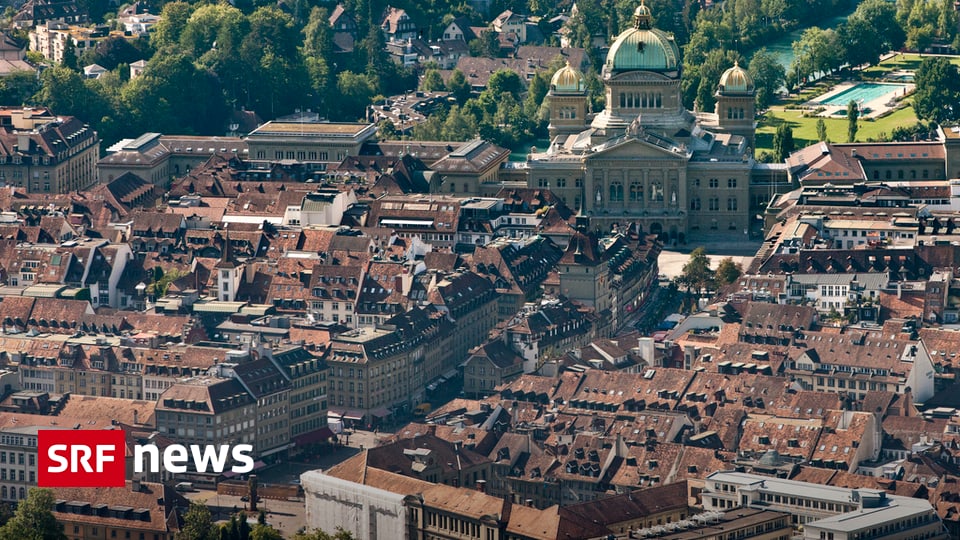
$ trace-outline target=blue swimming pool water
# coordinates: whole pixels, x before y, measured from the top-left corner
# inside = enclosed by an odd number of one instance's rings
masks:
[[[868,102],[888,94],[898,93],[902,95],[905,85],[897,84],[860,83],[831,97],[818,102],[824,105],[847,105],[851,100],[858,101]]]

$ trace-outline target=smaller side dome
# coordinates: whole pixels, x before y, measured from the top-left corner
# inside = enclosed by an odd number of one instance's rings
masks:
[[[580,93],[585,91],[585,84],[583,76],[581,72],[570,65],[569,60],[566,65],[555,72],[551,80],[550,88],[552,92],[561,93]]]
[[[740,67],[737,61],[734,66],[726,70],[722,75],[719,82],[719,92],[728,94],[743,93],[749,93],[754,91],[755,87],[754,81],[747,71]]]

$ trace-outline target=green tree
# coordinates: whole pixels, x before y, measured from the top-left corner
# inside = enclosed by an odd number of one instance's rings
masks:
[[[39,89],[38,81],[35,73],[27,70],[18,70],[0,78],[0,103],[15,105],[22,105],[27,103],[30,99]]]
[[[283,536],[275,529],[269,525],[258,523],[253,527],[249,536],[249,540],[283,540]]]
[[[443,129],[444,117],[442,114],[433,114],[424,121],[414,127],[411,131],[411,137],[414,140],[429,141],[444,140],[442,133]]]
[[[470,97],[472,89],[463,72],[456,68],[451,75],[447,83],[447,89],[455,98],[460,105],[465,104]]]
[[[700,111],[713,111],[715,107],[715,96],[721,75],[728,69],[733,66],[739,55],[733,51],[726,51],[722,49],[716,49],[708,53],[699,68],[699,81],[695,101],[696,108]]]
[[[828,140],[827,131],[825,120],[822,117],[817,119],[816,128],[818,141],[824,142]]]
[[[45,489],[31,488],[26,499],[20,501],[14,514],[0,529],[0,540],[66,540],[63,524],[59,523],[53,515],[54,502],[54,496],[52,491]]]
[[[307,23],[303,29],[304,38],[303,45],[303,50],[305,55],[319,57],[329,60],[333,52],[333,32],[329,23],[329,13],[326,8],[318,7],[314,7],[311,11]]]
[[[0,528],[7,523],[13,518],[14,514],[14,510],[11,504],[6,503],[2,503],[0,506]]]
[[[453,106],[447,114],[441,126],[440,140],[463,141],[470,140],[476,137],[478,133],[478,128],[476,118],[469,114],[466,114],[459,106]]]
[[[175,536],[175,540],[218,540],[219,536],[209,509],[203,502],[192,501],[183,519],[184,523],[180,531]]]
[[[913,99],[914,108],[918,117],[926,120],[942,123],[960,118],[960,73],[957,66],[951,64],[948,59],[942,57],[928,58],[924,59],[915,74],[915,81],[916,88]]]
[[[182,33],[194,8],[190,3],[183,1],[176,1],[165,4],[160,14],[160,18],[153,28],[150,37],[151,46],[158,50],[178,44]]]
[[[308,99],[309,81],[299,46],[302,42],[300,34],[294,27],[293,19],[277,7],[271,5],[256,9],[248,18],[250,30],[244,37],[239,49],[241,61],[247,71],[244,90],[248,97],[248,106],[268,117],[291,112],[296,108],[302,107]]]
[[[500,69],[492,74],[489,79],[485,92],[489,92],[493,96],[499,96],[506,92],[511,94],[517,100],[524,89],[523,83],[519,75],[515,71],[504,69]]]
[[[248,539],[251,533],[251,528],[247,518],[247,515],[243,512],[237,513],[238,527],[237,538],[240,540],[244,540]]]
[[[793,43],[794,58],[792,71],[797,72],[803,77],[814,76],[819,73],[829,73],[839,68],[842,62],[839,38],[836,31],[830,29],[824,30],[817,27],[810,27],[805,30],[800,39]]]
[[[108,70],[114,70],[121,64],[129,64],[134,62],[143,58],[141,51],[123,37],[114,36],[100,42],[93,50],[93,62],[100,65]]]
[[[887,51],[887,44],[883,38],[872,25],[864,19],[856,17],[850,17],[846,23],[841,25],[838,31],[839,36],[844,48],[843,57],[853,68],[865,64],[873,65],[878,63],[881,54]]]
[[[903,47],[906,38],[903,28],[897,19],[897,9],[895,4],[885,0],[863,0],[857,7],[851,18],[861,19],[867,22],[875,31],[880,38],[884,40],[884,50],[898,50]]]
[[[698,296],[706,289],[710,288],[714,282],[715,277],[713,272],[710,268],[710,262],[704,247],[698,247],[692,251],[687,263],[683,266],[681,275],[679,281],[689,289],[693,289]]]
[[[227,538],[223,538],[224,534],[221,534],[221,540],[240,540],[239,523],[237,515],[233,513],[227,523],[222,526],[222,531],[225,531]]]
[[[62,55],[62,60],[61,65],[72,70],[78,70],[78,60],[75,46],[72,39],[69,37],[66,41]]]
[[[794,151],[793,129],[785,123],[778,126],[774,134],[773,141],[773,157],[776,163],[781,163]]]
[[[485,30],[475,39],[470,41],[468,45],[472,56],[481,56],[491,58],[497,58],[500,54],[500,47],[497,33],[491,30]]]
[[[318,529],[311,532],[298,532],[293,538],[293,540],[356,540],[352,533],[338,526],[333,534],[328,533],[322,530]]]
[[[215,49],[223,50],[226,55],[235,55],[239,53],[238,48],[243,37],[249,30],[246,18],[240,10],[226,3],[200,5],[191,13],[181,32],[179,39],[180,49],[183,53],[195,59],[199,59],[206,53]]]
[[[379,27],[375,25],[371,25],[368,35],[361,41],[361,47],[365,55],[366,61],[366,68],[365,72],[374,88],[378,92],[382,92],[387,81],[388,73],[386,70],[392,62],[386,52],[386,44],[384,36]]]
[[[401,134],[391,119],[383,119],[376,124],[378,129],[377,133],[379,138],[386,140],[395,140],[401,138]]]
[[[354,121],[365,116],[365,109],[376,92],[367,75],[353,73],[349,71],[345,71],[338,74],[337,89],[340,98],[339,102],[340,106],[330,111],[333,119]]]
[[[94,123],[109,110],[103,99],[87,85],[80,74],[64,66],[57,66],[44,71],[41,77],[42,87],[33,99],[39,104],[48,107],[58,114],[75,116],[85,122]]]
[[[764,110],[772,104],[778,91],[785,83],[785,70],[782,64],[765,48],[761,48],[754,53],[748,65],[748,72],[754,80],[756,91],[756,105],[758,110]]]
[[[420,89],[429,92],[446,90],[446,86],[438,69],[428,69],[424,74],[423,78],[420,84]]]
[[[124,85],[120,97],[121,107],[125,114],[129,132],[133,134],[151,131],[166,133],[184,133],[205,134],[220,133],[227,116],[227,109],[222,88],[214,75],[207,71],[198,69],[187,56],[180,54],[158,54],[149,63],[143,74]]]
[[[720,261],[715,272],[717,282],[721,285],[726,285],[734,282],[742,275],[743,271],[742,265],[734,262],[732,258],[728,257]]]
[[[850,100],[847,107],[848,129],[848,142],[855,142],[858,129],[859,109],[858,105],[854,100]]]

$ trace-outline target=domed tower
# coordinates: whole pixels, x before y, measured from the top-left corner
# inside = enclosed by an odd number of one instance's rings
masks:
[[[692,128],[692,117],[683,107],[680,95],[680,53],[674,37],[652,26],[652,11],[642,2],[635,10],[633,27],[626,30],[618,36],[608,52],[603,68],[602,77],[606,87],[606,107],[592,122],[592,127],[605,131],[608,136],[624,129],[639,117],[643,128],[653,128],[672,136],[684,129]]]
[[[550,116],[548,129],[551,140],[558,135],[567,135],[581,132],[586,128],[587,98],[586,89],[583,74],[568,63],[553,75],[547,97],[549,101]]]
[[[737,63],[724,72],[721,77],[716,94],[716,103],[717,127],[716,131],[741,135],[748,141],[749,148],[755,148],[755,84],[748,72]]]

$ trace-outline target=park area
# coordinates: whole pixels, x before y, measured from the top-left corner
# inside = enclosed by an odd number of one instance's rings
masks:
[[[853,78],[848,71],[844,80],[838,77],[822,79],[815,85],[803,89],[800,94],[792,94],[763,113],[759,119],[756,135],[756,155],[773,151],[773,137],[778,127],[785,124],[792,128],[795,148],[801,148],[818,141],[817,122],[823,117],[827,132],[827,139],[834,142],[847,142],[848,123],[845,115],[835,114],[824,117],[818,115],[817,102],[822,100],[832,92],[837,92],[837,87],[846,82],[860,83],[865,86],[869,83],[883,83],[912,81],[912,74],[920,65],[923,58],[913,54],[896,54],[886,58],[878,65],[853,73]],[[887,141],[895,128],[913,126],[918,120],[910,103],[911,99],[909,95],[896,106],[880,115],[861,119],[857,133],[857,141]],[[960,67],[960,57],[950,57],[950,62]]]

